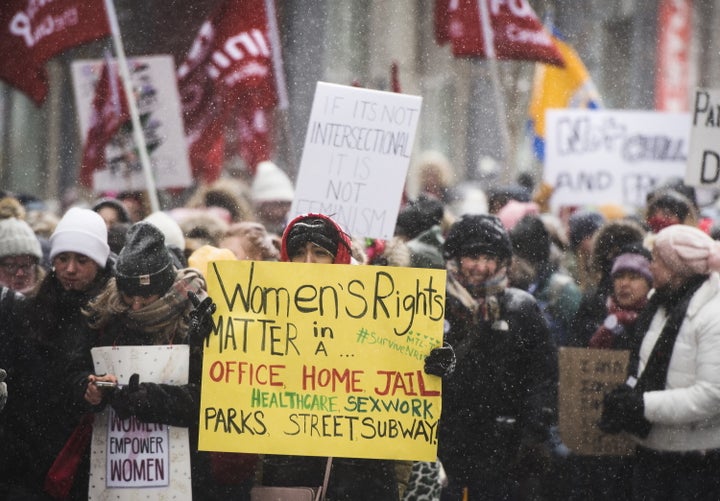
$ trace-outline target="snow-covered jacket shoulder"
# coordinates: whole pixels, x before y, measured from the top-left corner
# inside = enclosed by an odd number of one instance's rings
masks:
[[[654,449],[682,451],[713,449],[720,448],[720,314],[720,275],[713,272],[692,297],[683,322],[678,333],[669,364],[665,390],[644,393],[645,416],[653,425],[649,435],[641,444]],[[666,311],[660,308],[654,317],[641,345],[639,369],[643,370],[666,320]]]

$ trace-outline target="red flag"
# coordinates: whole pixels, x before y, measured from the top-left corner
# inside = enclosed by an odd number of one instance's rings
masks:
[[[692,0],[664,0],[660,3],[658,17],[658,39],[656,53],[657,59],[655,85],[655,110],[678,112],[688,111],[689,107],[690,85],[690,53],[692,42]]]
[[[451,6],[452,0],[435,0],[434,23],[435,39],[439,45],[444,45],[452,40],[449,31],[450,25],[450,13],[454,11],[457,7]]]
[[[272,121],[269,111],[262,108],[252,108],[248,109],[244,109],[238,114],[237,125],[238,153],[249,169],[249,173],[254,176],[257,164],[271,158],[273,139]]]
[[[208,171],[207,156],[218,142],[218,136],[224,134],[224,127],[231,115],[244,103],[253,103],[251,109],[270,110],[278,104],[278,98],[268,24],[268,17],[263,0],[226,0],[214,14],[202,26],[184,62],[178,69],[179,89],[182,98],[186,133],[190,151],[190,158],[194,178],[210,182],[219,176],[219,172]]]
[[[92,187],[93,175],[95,171],[105,167],[105,150],[106,146],[117,132],[123,123],[127,122],[130,118],[127,100],[121,90],[122,84],[114,68],[113,64],[106,59],[100,77],[95,86],[95,95],[93,100],[91,121],[84,146],[82,161],[79,178],[79,182],[84,186]]]
[[[391,91],[397,93],[401,93],[401,87],[399,79],[399,65],[397,61],[393,61],[391,64]]]
[[[492,31],[496,58],[502,60],[527,60],[563,66],[562,56],[552,40],[549,32],[545,29],[527,0],[503,0],[436,0],[435,23],[436,41],[441,44],[451,41],[453,54],[457,57],[486,57],[479,4],[480,1],[486,2],[490,20],[489,24]]]
[[[4,0],[4,4],[0,11],[0,78],[25,93],[39,105],[43,102],[48,90],[47,76],[43,66],[49,59],[69,48],[107,36],[110,32],[104,5],[102,0],[57,0],[44,2],[24,0]]]

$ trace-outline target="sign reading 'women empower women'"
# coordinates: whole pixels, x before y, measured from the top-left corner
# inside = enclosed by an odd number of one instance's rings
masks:
[[[445,271],[407,268],[238,261],[213,262],[208,271],[209,293],[217,305],[214,331],[206,342],[203,365],[199,449],[215,451],[416,460],[436,459],[438,421],[441,409],[441,379],[423,372],[424,358],[442,342],[445,296]]]
[[[188,429],[156,423],[145,423],[134,417],[120,420],[109,405],[103,412],[96,415],[93,424],[88,501],[109,499],[127,501],[146,499],[191,499],[190,447]],[[138,373],[142,382],[161,383],[176,385],[187,384],[189,367],[189,347],[185,345],[159,345],[155,346],[120,346],[96,347],[91,350],[96,374],[114,373],[121,385],[127,384],[132,374]]]

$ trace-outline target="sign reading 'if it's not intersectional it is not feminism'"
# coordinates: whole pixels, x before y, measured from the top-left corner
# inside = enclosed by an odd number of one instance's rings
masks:
[[[352,236],[387,239],[393,236],[420,113],[422,98],[417,96],[318,82],[312,108],[300,165],[291,215],[318,213],[330,215]]]
[[[424,359],[431,349],[442,344],[445,292],[445,271],[405,268],[237,261],[213,262],[208,271],[209,293],[217,305],[214,330],[206,344],[204,354],[199,447],[203,450],[234,452],[418,460],[435,460],[438,422],[441,408],[441,380],[423,372]]]

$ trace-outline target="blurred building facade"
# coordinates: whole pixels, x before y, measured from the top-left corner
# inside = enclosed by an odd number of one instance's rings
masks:
[[[316,82],[324,81],[342,84],[357,82],[367,88],[390,90],[390,65],[397,60],[402,92],[423,96],[423,106],[414,153],[433,148],[446,154],[456,168],[458,180],[493,178],[487,166],[496,165],[495,181],[506,181],[519,172],[532,172],[537,178],[540,168],[532,157],[524,129],[534,70],[534,63],[507,61],[498,62],[503,102],[497,105],[486,60],[454,58],[448,47],[439,47],[434,39],[433,20],[434,0],[278,0],[277,7],[290,106],[279,121],[284,133],[279,135],[275,160],[293,176],[298,166]],[[657,21],[661,0],[529,0],[540,17],[551,22],[575,48],[589,70],[607,108],[630,109],[655,109],[656,47],[660,29]],[[109,39],[73,49],[51,60],[47,67],[51,79],[50,94],[40,109],[20,93],[0,83],[0,188],[56,200],[72,194],[82,151],[69,67],[74,59],[102,57],[104,48],[111,46]],[[221,0],[126,0],[115,2],[127,55],[172,54],[177,64],[182,61],[198,29]],[[720,5],[713,0],[681,1],[692,6],[692,40],[688,78],[690,93],[695,86],[714,87],[720,79]],[[504,152],[500,119],[508,129],[511,148]]]

